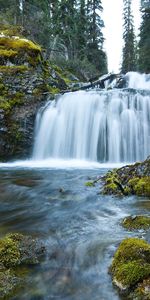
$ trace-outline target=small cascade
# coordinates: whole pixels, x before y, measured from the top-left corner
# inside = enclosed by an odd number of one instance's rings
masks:
[[[128,87],[130,88],[137,89],[150,90],[150,74],[142,74],[135,72],[128,72],[125,77],[126,77],[128,83]]]
[[[148,94],[134,90],[124,90],[94,91],[82,91],[64,94],[54,101],[49,102],[44,108],[40,110],[37,116],[36,124],[35,141],[33,153],[33,159],[37,160],[50,159],[76,159],[103,162],[132,162],[145,159],[150,153],[150,99]]]

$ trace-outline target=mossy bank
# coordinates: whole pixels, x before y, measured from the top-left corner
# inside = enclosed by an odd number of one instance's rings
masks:
[[[102,178],[103,186],[102,190],[100,191],[104,194],[106,194],[119,195],[117,196],[124,195],[124,196],[131,195],[144,196],[149,197],[150,195],[150,157],[149,157],[145,160],[146,161],[134,163],[136,164],[126,166],[119,169],[115,169],[111,171],[110,171]]]
[[[38,109],[49,99],[54,99],[54,95],[68,89],[71,84],[75,83],[78,79],[72,75],[69,71],[62,69],[53,63],[45,59],[44,50],[37,44],[24,36],[26,33],[22,27],[11,27],[7,25],[0,26],[0,161],[11,159],[22,158],[30,156],[33,143],[33,136],[35,117]]]

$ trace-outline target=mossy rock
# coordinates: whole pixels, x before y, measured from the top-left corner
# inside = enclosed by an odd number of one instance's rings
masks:
[[[150,196],[150,176],[148,177],[143,177],[139,179],[135,185],[134,190],[136,195],[141,196]]]
[[[6,112],[9,112],[13,107],[17,105],[18,106],[23,104],[24,96],[25,96],[24,93],[20,92],[17,92],[13,95],[10,94],[7,90],[3,90],[2,92],[2,96],[0,96],[0,109],[2,109]]]
[[[10,66],[6,66],[0,65],[0,73],[4,74],[5,75],[11,75],[24,74],[25,72],[29,72],[31,69],[25,65]]]
[[[25,236],[21,234],[12,234],[8,235],[4,238],[0,240],[0,263],[6,267],[11,267],[19,265],[23,263],[28,264],[35,264],[39,262],[38,258],[44,254],[45,249],[40,242],[33,238],[29,236]]]
[[[12,267],[18,265],[20,260],[20,255],[19,246],[18,242],[14,241],[11,237],[12,236],[6,236],[5,238],[0,240],[0,263],[4,265],[6,267]]]
[[[112,170],[114,171],[109,171],[103,178],[104,182],[103,191],[104,196],[106,194],[117,195],[121,195],[121,191],[119,187],[119,180],[118,176],[116,172],[116,170]]]
[[[150,274],[150,246],[146,241],[136,238],[128,238],[121,242],[121,243],[114,256],[114,257],[110,270],[112,274],[113,282],[120,290],[121,291],[128,291],[128,294],[129,293],[131,289],[135,289],[137,285],[137,284],[141,283],[145,279],[149,278]]]
[[[0,36],[0,64],[3,65],[9,65],[10,63],[14,65],[28,64],[31,66],[36,67],[41,62],[42,52],[41,46],[37,44],[28,39],[18,36],[10,36],[8,31],[8,33],[1,31]]]
[[[29,266],[32,265],[39,264],[42,258],[45,253],[45,248],[41,242],[36,239],[34,239],[30,236],[25,236],[19,233],[13,233],[15,234],[10,234],[0,240],[0,300],[6,297],[10,298],[12,293],[14,294],[14,290],[20,287],[21,284],[25,282],[26,275],[27,275],[30,269]]]
[[[145,161],[141,163],[137,163],[133,165],[129,165],[112,171],[107,173],[102,179],[103,183],[103,187],[102,192],[104,194],[125,195],[133,195],[149,197],[150,195],[150,157],[148,157]]]
[[[25,38],[21,38],[17,36],[12,36],[10,37],[9,35],[1,34],[0,37],[0,46],[3,46],[7,48],[8,49],[13,49],[17,51],[23,50],[28,51],[34,51],[39,53],[40,51],[41,53],[41,47],[37,44],[36,44],[29,40]]]
[[[18,52],[10,49],[11,50],[1,49],[0,47],[0,57],[2,57],[6,58],[4,57],[8,58],[15,57],[16,56]]]
[[[122,222],[122,226],[127,229],[132,230],[136,230],[143,229],[145,230],[150,228],[150,217],[148,216],[129,216],[125,218]]]
[[[108,194],[113,195],[117,195],[115,194],[119,195],[120,193],[119,189],[118,191],[118,185],[117,187],[116,183],[112,182],[113,183],[106,184],[103,189],[103,194],[105,195],[106,193],[106,195]]]

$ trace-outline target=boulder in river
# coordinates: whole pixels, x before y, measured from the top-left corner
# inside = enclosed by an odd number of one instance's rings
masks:
[[[14,233],[8,235],[0,240],[0,299],[2,299],[6,296],[10,296],[16,288],[18,288],[24,283],[26,279],[26,275],[29,271],[29,266],[39,264],[41,260],[45,254],[45,248],[43,244],[37,239],[35,239],[30,236],[26,236],[19,233]]]
[[[114,285],[116,285],[122,293],[129,295],[129,299],[138,299],[136,300],[145,299],[150,299],[150,244],[143,240],[136,238],[128,238],[123,240],[119,246],[114,256],[111,267],[110,266],[110,271],[112,275]],[[135,293],[137,297],[133,298],[133,293]]]
[[[125,195],[130,195],[145,196],[149,197],[150,195],[150,157],[148,157],[145,161],[141,162],[138,162],[132,165],[128,165],[121,168],[110,171],[102,178],[102,180],[104,184],[102,189],[102,193],[104,194]]]

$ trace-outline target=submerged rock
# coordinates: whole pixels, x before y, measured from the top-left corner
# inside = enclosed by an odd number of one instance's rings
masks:
[[[41,260],[45,253],[45,247],[38,239],[34,239],[30,236],[25,236],[21,234],[16,233],[14,234],[9,234],[4,238],[0,240],[0,297],[2,300],[4,296],[8,296],[18,287],[25,282],[26,273],[29,272],[28,266],[32,265],[39,264]],[[21,271],[20,267],[21,268],[26,266],[26,270]]]
[[[150,157],[149,157],[143,162],[139,162],[132,165],[128,165],[124,167],[110,171],[102,178],[103,184],[104,182],[102,192],[104,194],[125,195],[132,195],[145,196],[149,197],[150,195]]]
[[[136,238],[129,238],[122,241],[115,254],[110,270],[113,279],[113,283],[118,287],[121,292],[126,292],[126,294],[131,294],[132,297],[131,291],[132,293],[133,289],[136,293],[140,287],[140,286],[144,285],[143,280],[147,280],[147,282],[144,289],[147,294],[147,298],[143,299],[150,299],[150,291],[145,287],[149,285],[150,273],[150,244],[143,240]],[[131,299],[141,299],[139,298],[135,298],[131,297]]]

